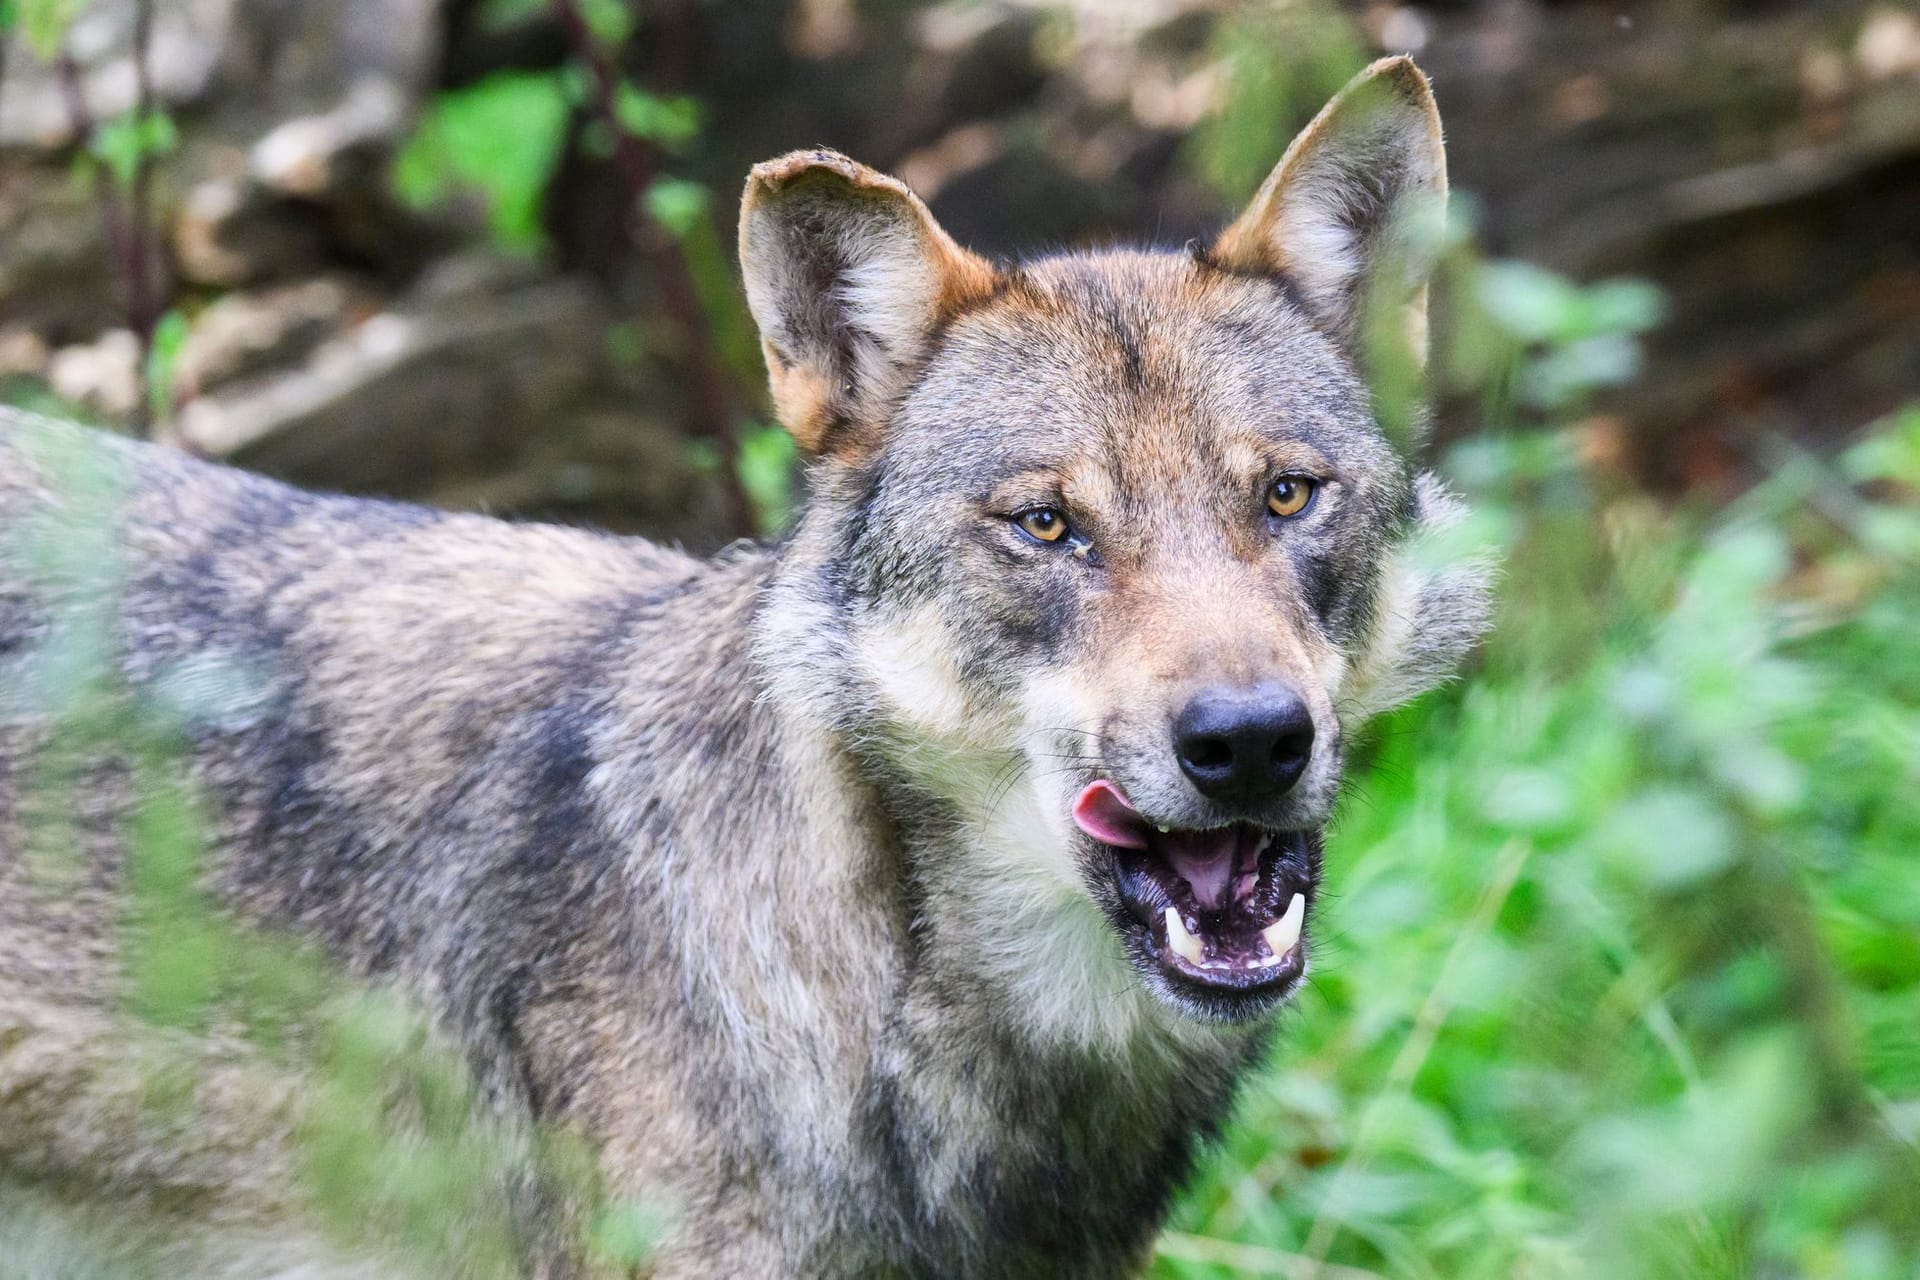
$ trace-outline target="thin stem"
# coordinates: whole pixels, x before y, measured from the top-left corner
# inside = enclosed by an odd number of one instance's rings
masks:
[[[98,131],[97,121],[87,101],[80,71],[70,52],[63,47],[56,53],[54,65],[56,79],[66,106],[75,147],[84,155],[92,150]],[[125,263],[125,224],[118,191],[109,179],[104,181],[97,165],[93,171],[95,195],[101,219],[104,238],[115,261]]]
[[[141,136],[126,205],[119,188],[96,160],[94,170],[95,193],[108,250],[120,273],[126,322],[137,340],[139,396],[134,407],[134,427],[144,435],[150,428],[150,358],[158,316],[154,289],[151,214],[151,161]],[[82,75],[70,52],[62,46],[54,60],[55,75],[66,106],[75,146],[84,154],[91,151],[98,137],[99,123],[87,100]],[[143,129],[152,106],[152,85],[148,66],[153,20],[153,0],[136,0],[131,52],[135,76],[135,129]]]
[[[154,277],[154,230],[151,212],[151,192],[154,167],[146,133],[153,106],[150,54],[154,12],[153,0],[136,0],[131,54],[135,81],[134,119],[137,141],[124,248],[128,320],[138,342],[140,398],[134,414],[136,425],[144,435],[151,429],[152,377],[152,352],[159,310]]]
[[[619,75],[579,8],[577,0],[553,0],[553,10],[572,48],[592,79],[592,112],[613,139],[613,163],[620,180],[629,226],[639,229],[632,240],[650,266],[667,308],[684,335],[683,358],[690,422],[695,433],[713,441],[721,454],[729,524],[742,535],[753,532],[752,504],[737,471],[734,395],[714,347],[695,281],[675,236],[648,215],[645,198],[657,175],[653,151],[621,123],[618,109]]]
[[[1324,1204],[1311,1225],[1303,1252],[1317,1266],[1322,1265],[1339,1233],[1340,1223],[1334,1215],[1340,1202],[1342,1185],[1363,1172],[1372,1154],[1368,1149],[1374,1129],[1387,1107],[1403,1100],[1428,1058],[1453,1008],[1456,973],[1467,952],[1492,926],[1509,897],[1531,853],[1532,843],[1517,839],[1506,846],[1495,874],[1443,961],[1430,992],[1417,1013],[1412,1028],[1390,1068],[1385,1085],[1364,1112],[1348,1156],[1334,1176]]]

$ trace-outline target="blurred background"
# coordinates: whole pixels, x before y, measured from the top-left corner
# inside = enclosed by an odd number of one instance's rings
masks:
[[[702,549],[781,528],[805,484],[767,411],[758,350],[731,256],[739,189],[753,161],[822,143],[907,179],[962,243],[1004,255],[1120,240],[1176,245],[1219,228],[1330,92],[1380,52],[1413,52],[1435,81],[1458,198],[1437,294],[1434,427],[1421,449],[1477,506],[1475,522],[1437,555],[1495,551],[1506,563],[1498,629],[1462,683],[1390,718],[1363,748],[1330,847],[1317,974],[1153,1260],[1155,1277],[1920,1276],[1920,123],[1920,8],[1887,0],[1345,3],[1305,0],[0,0],[0,400],[133,432],[306,485],[635,531]]]

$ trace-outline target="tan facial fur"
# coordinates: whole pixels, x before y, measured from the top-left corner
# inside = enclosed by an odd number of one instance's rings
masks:
[[[786,422],[819,461],[812,532],[851,546],[826,572],[849,597],[843,650],[818,662],[849,662],[856,682],[838,696],[807,694],[878,742],[892,765],[953,804],[970,831],[973,878],[1012,885],[1002,910],[1052,920],[1031,929],[1062,939],[1086,913],[1085,874],[1067,807],[1089,777],[1109,777],[1157,821],[1207,827],[1231,817],[1196,793],[1173,762],[1169,726],[1186,702],[1207,689],[1283,685],[1311,710],[1316,748],[1300,781],[1257,816],[1286,829],[1324,824],[1340,789],[1344,741],[1370,715],[1442,679],[1482,625],[1478,569],[1447,578],[1419,569],[1412,550],[1426,524],[1451,511],[1443,491],[1389,447],[1372,419],[1358,364],[1362,308],[1385,304],[1424,357],[1426,286],[1395,253],[1397,218],[1445,198],[1446,176],[1437,115],[1425,78],[1402,58],[1371,67],[1302,133],[1242,215],[1205,252],[1071,254],[996,268],[958,249],[904,187],[838,156],[799,152],[755,173],[743,222],[743,263]],[[1008,961],[1047,1033],[1086,1034],[1085,1007],[1126,1007],[1108,995],[1123,962],[1091,929],[1081,965]],[[1060,509],[1080,546],[1022,544],[1011,519],[1036,503]],[[1285,473],[1319,481],[1312,507],[1289,521],[1267,519],[1264,488]],[[795,368],[829,391],[789,403],[782,383]]]

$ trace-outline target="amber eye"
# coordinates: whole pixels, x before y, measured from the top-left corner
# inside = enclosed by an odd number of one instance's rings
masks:
[[[1064,515],[1057,508],[1041,506],[1020,513],[1014,518],[1020,529],[1031,537],[1043,542],[1057,542],[1068,533],[1068,524]]]
[[[1299,476],[1283,476],[1273,482],[1267,497],[1268,510],[1276,517],[1287,518],[1299,515],[1306,510],[1311,503],[1319,484],[1310,478]]]

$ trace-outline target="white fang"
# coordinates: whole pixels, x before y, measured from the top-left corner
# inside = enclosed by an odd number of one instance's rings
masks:
[[[1304,919],[1305,909],[1304,897],[1297,893],[1292,896],[1284,915],[1263,930],[1262,934],[1275,958],[1283,957],[1298,943]]]
[[[1189,933],[1177,909],[1169,906],[1165,913],[1169,946],[1172,951],[1197,967],[1201,963],[1204,952],[1201,942]]]

